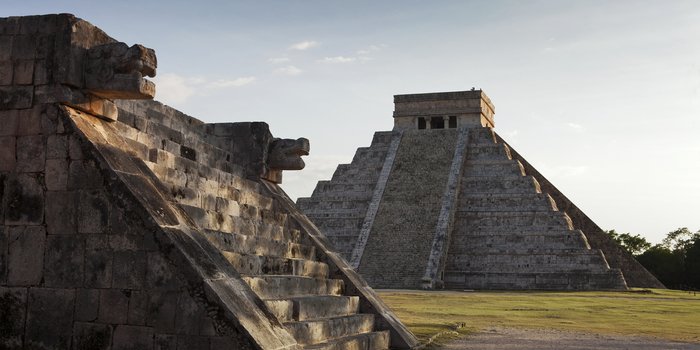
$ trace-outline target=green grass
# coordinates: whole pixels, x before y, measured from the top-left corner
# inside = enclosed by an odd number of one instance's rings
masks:
[[[687,292],[655,289],[651,290],[635,290],[623,292],[468,292],[446,291],[379,291],[380,296],[394,310],[397,315],[422,342],[439,333],[444,332],[440,339],[455,337],[455,325],[463,323],[467,326],[459,330],[459,334],[474,332],[492,326],[567,330],[594,333],[653,337],[668,340],[700,343],[700,292],[696,295]]]

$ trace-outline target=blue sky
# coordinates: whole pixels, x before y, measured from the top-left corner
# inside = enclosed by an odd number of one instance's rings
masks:
[[[656,242],[677,226],[700,230],[700,1],[171,1],[0,1],[0,16],[69,12],[89,21],[119,40],[154,47],[158,56],[157,99],[207,122],[264,120],[278,137],[309,137],[312,149],[304,172],[286,172],[283,186],[293,197],[309,195],[317,180],[330,178],[337,163],[350,161],[357,147],[369,146],[373,132],[392,129],[393,94],[484,88],[496,106],[496,129],[503,137],[603,228],[640,234]]]

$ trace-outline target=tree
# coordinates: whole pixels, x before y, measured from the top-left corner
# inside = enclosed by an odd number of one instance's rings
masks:
[[[627,233],[618,233],[613,229],[605,232],[614,240],[625,250],[631,254],[636,256],[641,254],[652,246],[646,239],[638,234],[634,235]]]
[[[690,231],[687,227],[682,227],[668,233],[661,243],[648,248],[645,252],[636,257],[639,262],[665,285],[670,288],[683,289],[691,288],[694,289],[700,289],[700,230],[694,233]],[[615,233],[618,240],[622,241],[621,235]]]

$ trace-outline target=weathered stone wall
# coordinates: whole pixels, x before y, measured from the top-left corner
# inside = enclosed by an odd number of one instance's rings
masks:
[[[420,288],[422,279],[426,269],[441,203],[454,153],[457,134],[456,129],[442,130],[408,130],[404,132],[384,194],[361,261],[358,270],[370,284],[378,288]]]
[[[33,117],[29,117],[20,110],[0,110],[0,126],[7,137],[18,139],[16,146],[2,148],[7,157],[18,161],[11,166],[6,163],[0,175],[2,193],[0,260],[0,278],[3,321],[11,332],[3,332],[2,348],[90,349],[163,348],[188,347],[204,349],[246,344],[239,339],[230,338],[231,326],[220,320],[212,319],[207,312],[212,310],[204,298],[202,289],[186,279],[159,247],[151,224],[144,222],[139,208],[126,206],[120,198],[126,194],[110,186],[92,155],[85,152],[85,143],[72,132],[68,122],[55,105],[38,105],[33,108]]]
[[[155,52],[135,44],[130,55],[113,57],[103,53],[123,54],[127,44],[117,43],[97,28],[68,14],[0,19],[0,46],[11,47],[10,55],[0,57],[3,81],[0,85],[0,281],[0,348],[92,349],[221,349],[296,349],[309,343],[319,348],[383,349],[416,347],[416,340],[357,274],[331,250],[318,230],[298,211],[277,185],[285,165],[276,169],[266,163],[272,137],[265,123],[207,125],[155,101],[115,101],[111,98],[152,98],[155,87],[141,75],[155,73]],[[278,171],[272,183],[263,179],[270,169]],[[308,151],[308,141],[302,143],[292,156]],[[121,67],[120,58],[139,59]],[[33,56],[31,73],[23,72]],[[304,164],[291,157],[293,168]],[[107,69],[96,77],[94,67]]]

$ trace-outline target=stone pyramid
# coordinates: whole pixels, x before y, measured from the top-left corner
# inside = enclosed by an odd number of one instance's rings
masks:
[[[156,75],[156,52],[139,45],[130,46],[117,41],[89,23],[67,14],[0,18],[0,349],[385,349],[410,349],[419,343],[358,274],[332,250],[326,239],[279,187],[283,170],[300,170],[304,165],[300,157],[308,153],[308,139],[282,140],[273,138],[265,122],[208,124],[154,101],[155,85],[143,77]]]
[[[624,289],[628,287],[664,287],[629,254],[622,250],[592,221],[494,131],[494,105],[482,90],[402,95],[394,96],[394,131],[376,132],[370,146],[358,149],[351,163],[339,165],[330,181],[320,181],[310,198],[299,198],[297,204],[366,280],[376,288],[517,289],[573,290]]]

